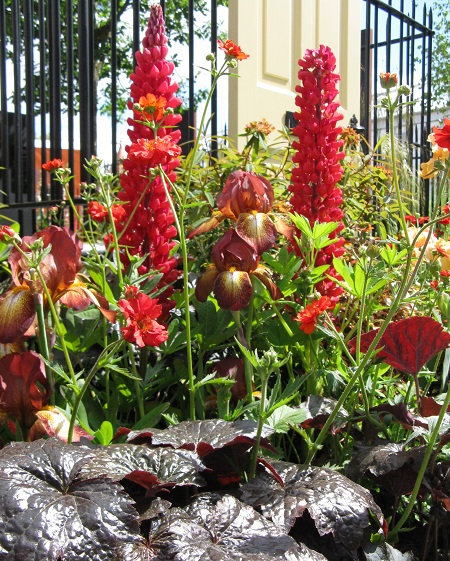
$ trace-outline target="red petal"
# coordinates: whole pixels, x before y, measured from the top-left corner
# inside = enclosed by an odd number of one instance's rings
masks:
[[[268,290],[271,296],[272,300],[276,300],[282,297],[283,295],[281,291],[277,286],[270,278],[270,274],[266,268],[262,266],[258,266],[258,267],[252,274],[256,276],[264,285]]]
[[[216,279],[219,274],[219,270],[213,265],[209,265],[206,270],[204,274],[198,279],[195,291],[195,296],[199,302],[205,302],[211,292],[212,292],[214,285]]]
[[[272,248],[276,241],[277,233],[275,226],[267,214],[261,213],[255,214],[240,214],[236,226],[236,232],[246,241],[253,246],[259,255],[271,248]]]
[[[233,311],[237,311],[242,309],[249,304],[252,294],[252,285],[248,273],[241,271],[226,271],[219,274],[214,284],[214,292],[217,299],[218,303],[221,308]]]
[[[377,347],[380,351],[376,356],[393,367],[405,372],[416,375],[431,358],[450,345],[450,334],[443,331],[442,325],[430,317],[413,317],[390,324],[383,335]],[[378,330],[374,330],[362,335],[361,340],[361,351],[366,353]],[[353,339],[349,342],[350,350],[354,352],[357,340]]]
[[[45,375],[45,366],[39,355],[33,352],[29,351],[22,353],[14,353],[0,358],[0,410],[7,415],[19,420],[30,427],[34,421],[34,413],[45,406],[50,395],[50,388]]]
[[[6,292],[0,303],[0,343],[12,343],[24,335],[33,322],[36,314],[36,310],[33,297],[29,289],[23,286],[17,286]]]

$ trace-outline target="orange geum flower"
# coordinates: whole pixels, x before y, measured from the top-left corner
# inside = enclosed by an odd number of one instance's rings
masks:
[[[328,296],[323,296],[311,303],[298,313],[294,321],[298,321],[300,324],[299,328],[306,334],[311,334],[314,330],[317,323],[318,316],[328,310],[333,308],[334,306]]]
[[[167,100],[162,96],[158,98],[152,93],[147,93],[146,96],[142,96],[139,100],[139,104],[140,108],[143,112],[142,115],[146,118],[151,121],[160,121],[163,119],[165,110],[167,105]]]
[[[230,39],[223,41],[220,38],[218,41],[218,45],[221,50],[224,51],[227,56],[239,60],[244,60],[251,56],[243,52],[241,48],[237,45]]]

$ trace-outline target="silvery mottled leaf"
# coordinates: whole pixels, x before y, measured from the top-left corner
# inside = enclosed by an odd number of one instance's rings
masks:
[[[422,462],[425,451],[425,446],[415,447],[405,451],[403,444],[392,443],[388,443],[382,445],[367,447],[357,452],[349,464],[346,472],[348,477],[354,480],[358,480],[368,471],[376,477],[385,475],[400,468],[406,464],[416,465],[418,470]]]
[[[310,550],[302,544],[298,544],[280,528],[262,516],[251,507],[243,503],[231,495],[225,495],[218,500],[216,495],[206,493],[199,496],[185,509],[191,519],[209,531],[216,544],[232,554],[247,560],[263,561],[276,559],[303,560],[318,561],[324,559],[322,555]]]
[[[366,529],[371,525],[371,512],[376,516],[381,526],[383,518],[381,511],[368,491],[344,476],[330,469],[299,465],[278,461],[269,461],[283,481],[284,487],[271,475],[263,473],[250,482],[242,486],[242,501],[255,507],[259,507],[263,515],[270,519],[284,531],[288,533],[297,519],[302,517],[305,511],[309,513],[320,535],[332,534],[336,542],[340,542],[350,551],[354,551],[364,543]]]
[[[153,446],[162,446],[171,447],[176,449],[181,448],[194,451],[202,458],[215,450],[237,444],[245,444],[249,448],[255,443],[257,425],[254,421],[244,420],[229,422],[219,419],[199,421],[185,421],[165,429],[145,429],[137,431],[131,431],[127,436],[127,442],[147,442]],[[268,427],[264,427],[261,445],[275,452],[267,439],[273,431]]]
[[[84,461],[94,458],[95,451],[83,446],[66,445],[57,439],[12,444],[0,451],[0,557],[11,561],[45,561],[62,558],[66,561],[116,561],[119,544],[136,542],[140,540],[137,514],[122,487],[106,478],[81,481],[77,476]]]
[[[119,444],[97,449],[97,453],[91,460],[84,464],[80,472],[80,478],[88,479],[105,475],[115,481],[119,481],[124,478],[131,480],[148,489],[156,487],[192,485],[201,486],[205,485],[204,479],[199,475],[199,471],[203,471],[205,468],[195,453],[183,450],[176,450],[165,448],[152,449],[144,446],[129,444]]]

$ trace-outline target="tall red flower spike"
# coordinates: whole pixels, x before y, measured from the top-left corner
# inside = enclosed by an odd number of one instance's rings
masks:
[[[299,61],[300,69],[298,75],[302,85],[296,87],[297,94],[295,103],[299,110],[295,115],[298,123],[292,132],[300,139],[292,144],[296,151],[293,157],[294,168],[292,172],[292,183],[289,188],[292,194],[290,201],[293,211],[306,217],[312,226],[317,222],[340,222],[344,214],[340,208],[342,201],[342,192],[337,184],[342,177],[343,169],[340,163],[345,154],[341,149],[343,141],[338,138],[343,129],[335,124],[344,117],[338,112],[339,104],[333,101],[338,93],[336,85],[341,76],[334,72],[336,65],[336,59],[329,47],[321,45],[318,50],[307,50],[303,59]],[[316,260],[316,265],[331,264],[333,257],[338,257],[344,253],[343,238],[339,238],[336,242],[321,250]],[[332,281],[327,279],[316,286],[321,295],[328,295],[335,303],[343,290]],[[343,228],[342,224],[329,236],[335,238]],[[337,275],[331,265],[326,274],[333,276]]]
[[[117,223],[121,246],[126,246],[127,250],[122,252],[122,262],[126,267],[129,263],[128,254],[140,256],[149,255],[138,271],[142,274],[153,271],[164,273],[158,287],[167,286],[178,278],[177,259],[169,254],[176,243],[172,240],[177,234],[174,224],[174,217],[160,176],[151,173],[159,164],[172,182],[176,180],[175,168],[179,165],[178,155],[182,152],[177,144],[181,134],[176,128],[182,117],[172,111],[182,103],[175,95],[179,87],[171,78],[175,64],[166,60],[168,50],[162,9],[160,5],[152,5],[146,33],[143,42],[143,52],[136,52],[137,67],[132,75],[131,100],[128,105],[134,115],[128,119],[131,145],[126,147],[127,157],[123,162],[124,172],[120,179],[122,189],[117,197],[123,202],[124,216]],[[169,299],[174,289],[169,287],[158,299],[167,310],[170,306]],[[131,215],[131,221],[125,229]]]

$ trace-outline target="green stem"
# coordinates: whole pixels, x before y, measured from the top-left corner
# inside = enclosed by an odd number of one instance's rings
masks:
[[[136,394],[136,399],[137,401],[139,418],[141,419],[144,417],[145,413],[143,394],[139,374],[137,370],[134,354],[134,350],[132,344],[128,342],[128,354],[131,366],[131,370],[133,377],[133,381]]]
[[[404,236],[408,239],[408,232],[402,200],[398,180],[398,178],[395,149],[395,130],[394,128],[395,104],[392,103],[389,89],[387,93],[389,105],[388,114],[389,112],[389,129],[390,147],[392,166],[392,171],[393,173],[392,180],[395,190],[397,202],[399,209],[400,220]]]
[[[389,538],[395,538],[401,529],[411,513],[416,503],[416,500],[429,462],[432,455],[434,446],[436,441],[450,402],[450,385],[436,423],[431,434],[429,441],[426,448],[424,457],[421,464],[413,490],[409,498],[408,504],[402,516],[393,529],[389,534]]]
[[[76,396],[72,410],[69,427],[67,441],[69,445],[72,441],[74,428],[77,415],[80,404],[85,393],[96,373],[100,367],[101,361],[105,360],[106,361],[117,352],[118,348],[122,343],[122,341],[115,341],[102,351],[93,367],[86,378],[84,383],[79,392]]]
[[[186,341],[186,351],[188,378],[189,404],[189,413],[192,420],[196,420],[196,409],[195,405],[196,397],[196,389],[194,372],[193,367],[192,344],[190,309],[189,278],[189,270],[188,255],[184,225],[182,219],[184,215],[183,203],[181,203],[180,210],[180,217],[177,213],[167,185],[169,183],[173,187],[169,179],[160,165],[161,178],[165,190],[166,196],[173,214],[180,242],[180,248],[182,256],[183,286],[183,301],[185,313]],[[183,208],[183,214],[181,211]]]
[[[251,480],[255,477],[256,473],[257,462],[259,454],[260,442],[263,428],[265,420],[265,407],[267,390],[268,378],[268,373],[261,376],[261,398],[260,402],[259,411],[257,431],[255,442],[252,449],[251,462],[249,476],[249,480]]]

